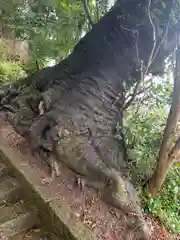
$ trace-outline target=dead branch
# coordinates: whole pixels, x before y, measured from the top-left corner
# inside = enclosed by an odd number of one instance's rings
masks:
[[[136,44],[136,48],[137,60],[140,67],[140,81],[137,82],[132,95],[131,99],[124,105],[123,110],[127,109],[131,104],[134,100],[137,94],[138,89],[141,82],[145,80],[144,79],[148,72],[149,68],[152,63],[152,61],[156,47],[157,40],[156,39],[156,29],[151,16],[151,10],[150,12],[151,4],[151,0],[149,0],[148,5],[148,9],[147,9],[149,20],[152,26],[153,34],[153,47],[150,54],[147,65],[144,72],[144,68],[142,60],[140,58],[139,53],[139,49],[137,43]]]
[[[129,99],[127,103],[124,104],[123,110],[127,109],[132,103],[137,95],[138,93],[138,89],[141,82],[145,80],[144,79],[147,74],[149,69],[157,55],[158,52],[161,46],[164,42],[166,38],[168,31],[170,23],[170,20],[171,12],[175,5],[177,0],[174,0],[170,9],[169,14],[168,23],[161,41],[159,45],[157,47],[156,30],[155,25],[153,22],[151,14],[151,9],[150,11],[151,5],[151,0],[149,0],[148,4],[148,8],[147,11],[149,20],[152,27],[153,35],[153,45],[148,61],[147,65],[144,72],[144,70],[143,63],[140,58],[139,53],[139,49],[137,43],[136,46],[137,60],[140,67],[140,73],[141,73],[140,77],[140,81],[138,81],[134,89],[133,95],[132,93],[131,95],[131,99]]]
[[[151,8],[151,0],[149,0],[148,5],[148,10],[147,8],[149,20],[152,27],[153,35],[153,45],[148,61],[145,71],[143,75],[144,78],[146,76],[150,66],[151,66],[152,62],[152,61],[156,47],[157,42],[156,35],[156,29],[152,19],[150,8]]]
[[[136,97],[145,92],[146,91],[150,90],[151,84],[145,87],[144,87],[138,91],[140,85],[142,81],[141,80],[137,82],[135,87],[133,93],[130,94],[125,98],[129,101],[125,102],[125,103],[123,107],[123,110],[125,110],[132,104]],[[152,78],[150,79],[146,82],[146,85],[151,82]]]
[[[123,110],[125,110],[131,105],[135,98],[137,94],[138,88],[141,82],[142,81],[137,81],[133,92],[131,95],[131,98],[127,101],[129,102],[125,103],[124,107],[123,105]]]
[[[166,39],[169,28],[170,23],[171,13],[174,8],[176,4],[177,0],[175,0],[172,2],[172,6],[170,7],[168,21],[166,28],[164,32],[164,34],[161,40],[161,41],[156,49],[156,50],[152,59],[152,63],[154,61],[160,48],[165,41],[165,39]]]

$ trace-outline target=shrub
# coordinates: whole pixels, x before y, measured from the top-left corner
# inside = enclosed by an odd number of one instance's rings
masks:
[[[153,86],[157,96],[155,102],[149,100],[143,105],[134,104],[125,114],[123,130],[127,146],[127,150],[130,161],[130,164],[133,163],[132,180],[138,186],[142,185],[152,174],[154,169],[159,150],[160,148],[169,108],[169,101],[171,93],[170,89],[173,89],[166,83],[162,82],[162,85],[157,87]],[[148,197],[143,195],[143,191],[140,191],[140,198],[141,198],[144,211],[149,212],[158,217],[159,217],[166,227],[175,232],[180,232],[180,163],[176,163],[170,170],[162,187],[159,193],[156,197]],[[179,130],[175,133],[175,137],[179,135]],[[160,100],[160,104],[156,102],[157,98]],[[167,90],[163,92],[166,87]]]
[[[25,76],[26,74],[26,73],[21,66],[22,65],[18,62],[9,61],[5,61],[0,63],[0,80],[3,82],[12,82],[19,79],[20,78]]]
[[[0,81],[5,83],[7,82],[11,82],[17,80],[22,77],[26,76],[26,73],[21,62],[20,61],[10,60],[8,58],[8,47],[6,43],[1,39],[0,40]]]

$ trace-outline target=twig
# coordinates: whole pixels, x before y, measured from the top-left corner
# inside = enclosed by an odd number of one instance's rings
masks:
[[[176,4],[177,0],[174,0],[170,9],[169,14],[168,22],[163,36],[161,41],[156,49],[156,50],[152,59],[152,63],[156,57],[159,50],[161,46],[164,42],[166,38],[169,28],[170,23],[170,19],[172,10]]]
[[[148,5],[148,14],[149,20],[151,24],[153,32],[153,41],[154,41],[153,45],[148,61],[145,71],[143,74],[143,78],[145,77],[150,67],[157,55],[161,46],[165,40],[166,37],[169,29],[170,22],[171,12],[175,5],[177,1],[178,0],[173,0],[172,6],[170,8],[168,20],[167,26],[165,30],[164,34],[161,40],[161,41],[157,47],[156,30],[156,29],[154,24],[152,18],[150,10],[151,6],[151,0],[149,0]],[[136,47],[137,49],[137,46]]]
[[[137,59],[139,67],[141,66],[141,62],[140,57],[139,50],[137,42],[137,40],[139,37],[139,30],[137,33],[136,42],[136,46],[135,44],[136,49]]]
[[[138,88],[141,82],[140,80],[138,81],[137,81],[133,92],[132,95],[131,99],[126,103],[125,104],[123,107],[123,110],[127,109],[131,104],[134,100],[136,96]]]
[[[140,71],[141,75],[140,77],[140,81],[138,81],[135,87],[134,91],[130,100],[124,105],[123,109],[127,109],[131,104],[134,100],[137,94],[138,88],[140,84],[144,79],[147,74],[150,67],[156,57],[161,45],[162,45],[165,40],[166,36],[167,35],[170,23],[170,20],[171,12],[177,0],[174,0],[170,9],[169,15],[168,22],[167,26],[161,41],[157,48],[156,49],[157,44],[156,33],[156,29],[154,24],[152,18],[150,10],[151,6],[151,0],[149,0],[148,5],[148,10],[147,8],[149,20],[152,27],[153,33],[153,45],[148,61],[147,65],[144,72],[143,65],[143,63],[140,58],[139,53],[139,49],[137,43],[136,45],[136,49],[138,65],[140,66]]]
[[[153,47],[150,54],[147,65],[145,69],[145,72],[144,70],[144,66],[143,62],[140,58],[138,45],[136,41],[136,43],[135,48],[136,46],[136,51],[138,64],[140,69],[140,79],[139,83],[136,88],[135,86],[136,93],[138,88],[138,87],[141,82],[144,81],[145,76],[146,76],[150,66],[151,65],[154,54],[156,47],[156,29],[152,19],[150,10],[151,6],[151,0],[149,0],[148,5],[148,10],[147,8],[149,20],[151,24],[153,32]],[[127,108],[131,103],[134,99],[136,95],[133,94],[133,99],[129,99],[131,100],[125,105],[125,108]],[[137,38],[138,40],[138,35]],[[130,104],[129,103],[130,101]],[[127,107],[126,106],[127,104]]]
[[[146,87],[139,90],[136,94],[136,96],[137,96],[145,92],[146,91],[150,90],[151,85],[150,87],[150,85]],[[131,94],[128,95],[130,96],[127,96],[127,100],[129,97],[132,97],[133,93]]]
[[[89,8],[88,7],[87,0],[82,0],[83,6],[84,4],[84,9],[88,19],[89,23],[91,26],[91,28],[94,24],[94,23],[90,14]]]
[[[124,26],[120,25],[119,27],[120,27],[125,30],[130,32],[135,33],[137,32],[137,30],[128,28]]]
[[[148,14],[149,20],[151,24],[153,32],[153,43],[154,41],[153,45],[148,61],[145,71],[143,75],[145,75],[142,77],[145,77],[148,71],[150,66],[151,66],[152,62],[152,61],[156,47],[157,40],[156,39],[156,29],[152,19],[150,8],[151,8],[151,0],[149,0],[148,7]]]
[[[124,104],[123,109],[124,110],[126,110],[132,103],[136,97],[137,96],[141,94],[150,89],[151,84],[146,87],[143,88],[138,91],[138,89],[141,83],[142,83],[143,77],[142,79],[143,75],[143,71],[141,69],[141,76],[140,81],[137,81],[135,87],[133,91],[133,93],[129,94],[130,95],[126,97],[127,100],[130,96],[131,98]],[[149,81],[146,82],[146,86],[152,79],[153,78],[147,80]]]

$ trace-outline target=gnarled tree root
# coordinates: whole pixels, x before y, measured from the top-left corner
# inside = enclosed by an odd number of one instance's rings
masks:
[[[18,133],[22,135],[29,143],[33,153],[41,156],[52,168],[52,177],[58,174],[57,162],[64,162],[68,167],[81,176],[87,179],[87,182],[99,190],[103,199],[108,203],[122,210],[127,213],[134,213],[138,216],[138,220],[142,219],[141,212],[135,190],[130,182],[126,179],[123,176],[111,163],[111,158],[109,161],[109,165],[107,158],[104,162],[104,156],[107,154],[102,152],[104,147],[100,149],[94,142],[94,138],[98,139],[103,136],[98,136],[90,134],[89,128],[82,121],[77,122],[76,116],[72,115],[68,109],[61,109],[60,104],[61,96],[58,97],[58,90],[54,85],[42,92],[31,86],[27,86],[22,88],[19,93],[19,89],[13,91],[9,90],[1,91],[1,108],[6,111],[8,120]],[[104,140],[102,146],[106,146],[108,140]],[[43,100],[45,105],[38,106]],[[141,225],[143,229],[143,219]],[[105,147],[104,151],[108,151]],[[80,126],[83,125],[83,130]],[[145,236],[143,239],[148,239]]]

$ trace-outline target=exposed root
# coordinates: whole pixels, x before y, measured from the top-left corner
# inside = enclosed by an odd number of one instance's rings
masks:
[[[55,159],[53,159],[52,161],[53,165],[52,163],[53,167],[52,165],[52,170],[56,176],[57,177],[61,176],[60,175],[60,172],[59,165]]]
[[[52,179],[55,179],[55,177],[59,177],[60,175],[60,170],[59,165],[55,158],[51,155],[52,156],[47,157],[49,158],[47,159],[46,160],[50,166],[51,168],[51,175]]]
[[[86,183],[85,179],[82,178],[78,176],[76,176],[76,182],[78,187],[83,191],[86,184]]]
[[[51,181],[57,176],[59,175],[59,169],[58,164],[55,159],[55,155],[59,161],[63,161],[74,171],[87,179],[88,184],[95,188],[99,189],[104,197],[105,201],[119,208],[127,206],[130,211],[136,207],[134,197],[125,184],[125,182],[119,174],[118,172],[112,171],[114,165],[107,165],[108,162],[104,158],[100,151],[104,150],[93,145],[93,135],[89,135],[89,130],[82,134],[75,128],[82,123],[75,122],[75,125],[68,125],[68,116],[66,121],[66,117],[61,123],[59,117],[62,114],[59,108],[55,108],[48,112],[46,108],[45,103],[40,93],[35,90],[30,94],[26,88],[21,94],[13,99],[13,105],[16,106],[15,111],[7,117],[15,129],[28,140],[32,153],[35,157],[40,159],[39,155],[51,167]],[[83,189],[86,181],[78,181],[79,185]]]
[[[9,102],[10,99],[14,98],[20,94],[20,90],[12,87],[10,85],[6,86],[8,85],[5,85],[1,87],[0,90],[0,101],[1,105],[6,104],[8,102]]]
[[[49,165],[50,169],[50,176],[48,177],[43,179],[42,182],[44,184],[48,184],[52,183],[55,179],[55,178],[60,176],[60,168],[58,163],[54,157],[53,158],[52,154],[48,153],[46,157],[43,157],[43,160]]]
[[[117,148],[112,144],[114,143],[109,136],[103,137],[103,131],[98,134],[93,130],[93,119],[86,119],[90,122],[89,126],[84,117],[84,112],[82,112],[82,117],[80,111],[72,104],[71,108],[65,104],[62,108],[58,104],[60,99],[59,92],[61,88],[53,88],[51,85],[48,90],[43,84],[37,88],[32,85],[21,88],[20,92],[16,91],[9,93],[7,88],[4,93],[7,96],[0,95],[0,104],[8,112],[7,116],[9,121],[18,133],[25,137],[30,145],[31,150],[36,159],[45,161],[50,166],[51,172],[51,176],[42,180],[42,184],[49,184],[60,174],[58,161],[63,161],[71,170],[83,177],[76,180],[82,191],[85,185],[98,189],[105,202],[117,208],[121,209],[125,212],[131,212],[139,213],[140,211],[134,190],[130,183],[122,177],[118,167],[122,160],[117,153]],[[44,90],[41,93],[39,90],[40,88]],[[91,127],[93,131],[88,131]],[[113,145],[109,147],[110,143]],[[77,118],[76,114],[79,114]]]
[[[39,103],[38,107],[39,113],[39,115],[43,115],[45,111],[44,101],[43,103],[42,99]]]

